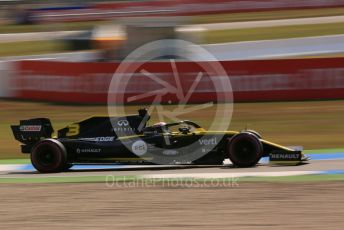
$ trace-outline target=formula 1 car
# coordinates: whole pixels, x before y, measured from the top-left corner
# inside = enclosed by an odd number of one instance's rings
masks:
[[[283,164],[299,164],[306,160],[301,151],[295,151],[289,148],[264,140],[259,133],[251,130],[238,131],[207,131],[194,122],[187,120],[169,123],[161,122],[151,126],[146,126],[150,117],[146,109],[140,109],[138,114],[121,117],[92,117],[79,122],[73,123],[58,131],[57,135],[53,135],[54,131],[49,118],[39,118],[20,121],[20,125],[11,126],[15,139],[22,143],[21,148],[22,153],[27,153],[31,155],[31,161],[33,165],[39,172],[46,173],[59,172],[67,170],[75,164],[123,163],[128,164],[173,164],[222,165],[224,160],[229,158],[233,165],[237,167],[254,167],[262,157],[269,157],[271,162]]]

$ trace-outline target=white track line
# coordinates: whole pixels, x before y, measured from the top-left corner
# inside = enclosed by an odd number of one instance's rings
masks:
[[[4,165],[0,165],[0,172],[7,171],[15,171],[19,169],[24,165],[22,164],[8,164],[10,165],[5,164]]]
[[[339,35],[333,35],[309,37],[268,40],[253,41],[235,42],[212,44],[204,44],[202,47],[215,56],[219,60],[237,60],[258,59],[276,57],[294,56],[303,55],[319,54],[344,52],[344,34]]]

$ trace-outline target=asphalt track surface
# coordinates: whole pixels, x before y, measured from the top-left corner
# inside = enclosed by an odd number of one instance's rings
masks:
[[[342,230],[344,223],[344,198],[343,193],[344,185],[343,181],[287,183],[252,183],[239,181],[239,183],[222,187],[193,187],[157,185],[153,187],[138,186],[134,187],[109,187],[104,183],[67,183],[21,184],[1,184],[0,197],[1,211],[0,220],[2,229],[81,229],[124,229],[137,230],[141,229],[158,230],[171,230],[190,229],[194,230],[207,229],[217,230],[224,229],[243,229],[247,230],[256,229],[266,230],[291,229],[310,229],[314,230],[335,229]]]
[[[0,204],[3,208],[0,217],[2,229],[59,229],[63,228],[74,229],[176,229],[184,228],[191,229],[274,229],[342,229],[343,225],[344,205],[342,192],[344,187],[343,181],[307,181],[294,183],[247,182],[238,180],[220,184],[212,183],[188,183],[183,184],[177,183],[139,184],[133,183],[55,183],[7,183],[1,184],[0,197]],[[316,159],[305,165],[284,167],[273,167],[265,165],[261,165],[254,168],[234,168],[229,166],[197,167],[174,167],[160,166],[137,169],[128,169],[121,168],[97,170],[72,170],[68,172],[55,174],[39,174],[33,170],[0,172],[0,178],[17,177],[61,177],[111,175],[115,176],[126,175],[166,176],[171,175],[206,175],[215,176],[231,173],[265,172],[272,173],[276,172],[309,171],[332,171],[344,169],[344,158],[324,160]]]
[[[331,174],[344,173],[344,159],[335,159],[333,160],[312,160],[307,164],[295,166],[273,166],[266,164],[261,164],[256,167],[250,168],[235,168],[231,165],[217,166],[159,166],[109,166],[106,168],[96,169],[89,167],[78,169],[71,169],[70,171],[66,172],[50,174],[41,174],[33,170],[21,170],[0,171],[0,178],[21,178],[44,177],[55,177],[104,176],[143,176],[156,178],[185,177],[216,178],[220,178],[242,176],[285,176],[302,175],[322,173]]]

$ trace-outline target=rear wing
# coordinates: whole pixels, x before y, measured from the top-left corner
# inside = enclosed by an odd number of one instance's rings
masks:
[[[36,119],[25,120],[21,120],[19,125],[12,125],[11,128],[14,136],[16,140],[24,144],[33,144],[37,142],[42,139],[51,137],[54,131],[54,130],[49,119],[45,118],[34,118]]]

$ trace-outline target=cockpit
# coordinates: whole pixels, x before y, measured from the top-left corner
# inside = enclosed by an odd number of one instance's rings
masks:
[[[148,127],[144,128],[143,133],[146,135],[169,134],[185,134],[194,133],[198,131],[203,131],[203,128],[197,124],[193,122],[188,120],[183,121],[174,122],[170,123],[160,122]]]

